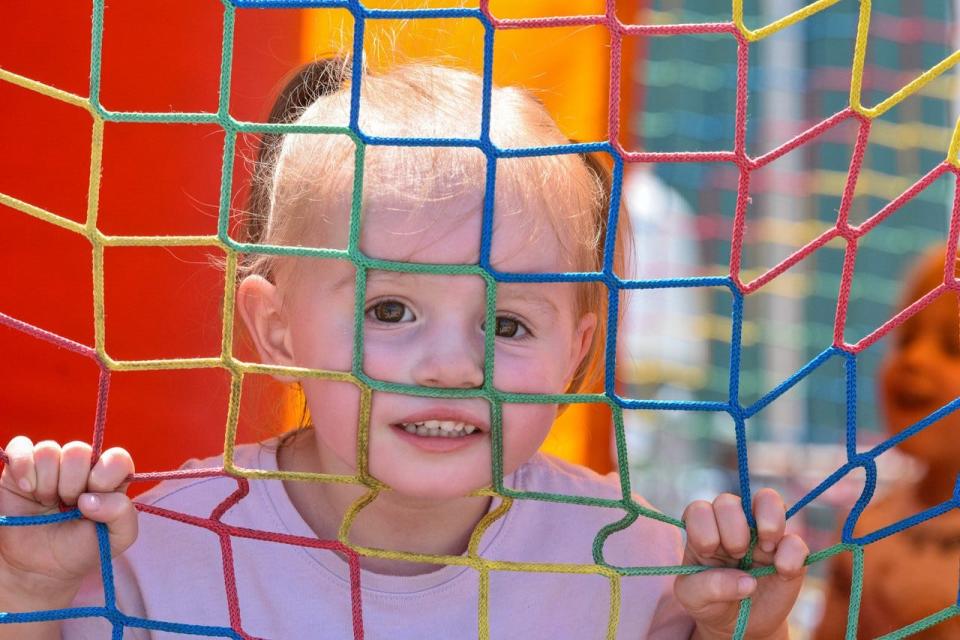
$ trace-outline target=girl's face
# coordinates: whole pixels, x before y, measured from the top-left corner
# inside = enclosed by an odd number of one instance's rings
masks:
[[[953,294],[945,294],[901,325],[893,336],[894,344],[883,362],[880,378],[880,399],[889,430],[897,434],[960,396],[960,342],[957,297]],[[900,448],[928,463],[959,465],[960,456],[960,411],[953,413],[930,425],[920,433],[904,441]]]
[[[363,371],[373,379],[430,388],[473,389],[484,383],[485,282],[478,276],[417,274],[372,270],[367,272],[365,314],[363,322]],[[484,399],[444,399],[374,391],[369,432],[369,472],[401,494],[420,497],[457,497],[491,484],[491,419],[489,402]],[[502,392],[562,394],[587,350],[597,321],[593,313],[575,318],[576,284],[525,284],[497,286],[494,386]],[[277,276],[283,307],[273,333],[257,341],[280,348],[261,347],[261,354],[271,363],[350,372],[354,341],[355,269],[348,261],[299,259],[290,277]],[[481,220],[479,192],[416,205],[396,195],[365,203],[360,249],[367,257],[416,263],[476,264],[479,257]],[[315,427],[317,454],[325,473],[353,473],[356,466],[360,392],[352,385],[304,377],[302,382]],[[529,211],[497,217],[492,246],[492,266],[504,272],[558,272],[574,270],[547,220],[532,224]],[[503,409],[504,474],[508,474],[534,454],[546,436],[556,415],[556,404],[504,404]],[[345,246],[346,223],[324,231],[325,246]],[[498,201],[498,210],[515,211],[517,207]]]

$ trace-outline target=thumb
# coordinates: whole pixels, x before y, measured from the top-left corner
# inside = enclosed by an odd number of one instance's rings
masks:
[[[730,604],[751,596],[756,590],[757,583],[755,578],[740,570],[723,568],[713,568],[698,573],[678,576],[675,581],[674,592],[681,605],[696,618],[708,618],[725,613]],[[718,604],[723,606],[717,607],[711,606]]]
[[[117,492],[95,493],[83,493],[79,498],[77,505],[84,517],[92,521],[106,524],[108,529],[111,552],[114,557],[122,553],[135,541],[138,531],[138,525],[137,512],[129,497],[122,493]]]

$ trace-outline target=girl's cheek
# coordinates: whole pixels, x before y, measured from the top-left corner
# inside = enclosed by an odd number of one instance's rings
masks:
[[[494,386],[501,391],[513,393],[535,392],[536,390],[531,387],[531,383],[535,380],[530,377],[534,372],[533,368],[525,360],[503,350],[499,350],[495,353],[494,372]]]
[[[562,392],[562,373],[558,364],[542,353],[531,354],[509,353],[504,351],[497,351],[494,370],[494,386],[501,391],[516,393],[544,393],[549,394]]]
[[[348,301],[336,300],[327,301],[318,300],[294,309],[295,317],[291,326],[294,353],[296,354],[296,366],[314,369],[343,372],[351,372],[354,335],[352,316]]]
[[[329,380],[312,380],[303,383],[314,424],[319,426],[313,431],[321,447],[332,452],[343,462],[349,465],[356,459],[356,446],[360,415],[360,390],[351,383]],[[339,472],[328,470],[325,472]]]
[[[367,332],[364,343],[362,369],[367,375],[375,379],[392,382],[406,383],[405,369],[409,367],[410,360],[413,356],[407,342],[395,340],[383,340],[371,332]]]
[[[318,341],[304,359],[308,361],[302,363],[298,362],[297,365],[309,368],[348,373],[352,370],[352,343],[344,341]]]
[[[547,437],[556,415],[555,405],[526,404],[504,404],[503,411],[505,473],[510,473],[529,458],[542,444]]]

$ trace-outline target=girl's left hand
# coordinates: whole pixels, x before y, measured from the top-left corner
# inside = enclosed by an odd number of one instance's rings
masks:
[[[779,494],[771,489],[765,489],[754,494],[753,511],[757,527],[758,541],[753,553],[753,566],[775,565],[776,573],[758,579],[736,568],[750,546],[751,532],[742,508],[740,497],[727,493],[719,496],[713,502],[697,501],[690,504],[684,512],[687,540],[683,564],[715,567],[695,574],[677,576],[674,589],[677,599],[696,621],[695,638],[730,638],[735,629],[741,599],[752,597],[752,605],[745,637],[762,639],[788,638],[786,619],[798,596],[806,571],[804,562],[810,551],[804,541],[795,534],[785,535],[785,506]]]

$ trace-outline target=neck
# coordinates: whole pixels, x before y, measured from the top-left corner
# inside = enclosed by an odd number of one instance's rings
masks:
[[[489,510],[491,497],[468,497],[440,500],[399,495],[388,489],[377,492],[375,499],[359,509],[347,534],[347,540],[351,546],[406,552],[423,555],[460,555],[466,552],[472,534],[478,522]],[[363,485],[319,482],[284,481],[284,487],[295,508],[320,539],[336,540],[342,523],[351,506],[372,491]],[[351,475],[353,469],[342,469],[319,450],[312,430],[287,439],[278,452],[278,467],[283,471],[303,471]],[[379,573],[397,575],[413,575],[431,572],[444,566],[436,563],[386,559],[361,555],[360,568]]]

